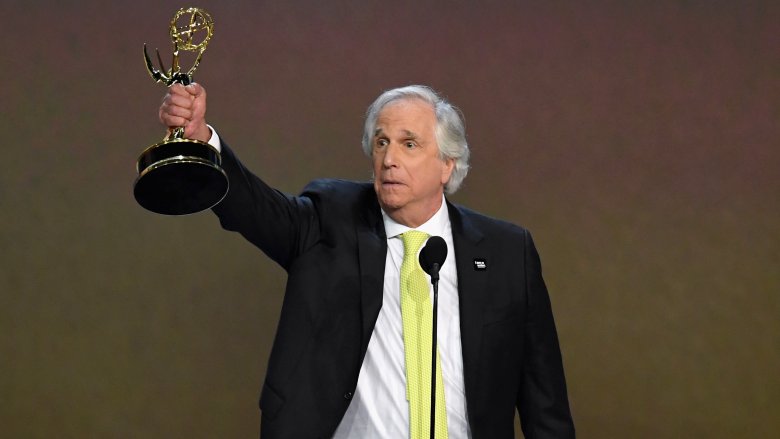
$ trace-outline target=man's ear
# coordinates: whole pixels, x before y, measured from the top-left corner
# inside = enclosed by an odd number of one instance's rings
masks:
[[[444,166],[442,169],[442,184],[446,184],[449,180],[454,169],[455,165],[455,161],[452,157],[444,160]]]

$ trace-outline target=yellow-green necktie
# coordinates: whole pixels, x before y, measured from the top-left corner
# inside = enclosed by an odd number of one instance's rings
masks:
[[[400,272],[401,286],[401,304],[407,385],[406,394],[410,409],[410,439],[416,439],[430,437],[432,326],[433,314],[427,279],[418,261],[418,253],[423,243],[428,239],[429,235],[419,231],[411,230],[401,234],[404,244],[404,257]],[[448,435],[444,391],[440,360],[437,348],[436,371],[435,434],[436,439],[446,439]]]

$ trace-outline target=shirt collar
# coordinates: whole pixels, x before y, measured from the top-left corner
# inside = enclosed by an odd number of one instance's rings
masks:
[[[431,218],[423,224],[414,229],[396,222],[382,209],[381,212],[387,238],[391,239],[409,230],[417,230],[427,233],[432,236],[442,236],[447,229],[450,221],[447,207],[444,196],[442,196],[441,206]]]

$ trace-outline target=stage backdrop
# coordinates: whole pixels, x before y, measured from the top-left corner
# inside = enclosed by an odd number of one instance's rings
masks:
[[[359,146],[364,109],[383,89],[413,83],[431,84],[464,110],[474,167],[454,201],[530,228],[539,247],[559,329],[573,412],[581,438],[774,438],[780,436],[780,152],[780,8],[775,1],[394,1],[199,1],[216,20],[216,34],[195,77],[208,89],[208,118],[249,167],[280,189],[295,194],[311,179],[325,176],[364,180],[371,176]],[[142,59],[143,42],[160,49],[169,65],[168,20],[183,3],[167,1],[4,1],[0,5],[0,132],[4,141],[0,196],[0,436],[10,438],[221,438],[256,437],[259,427],[258,397],[281,304],[285,273],[239,236],[222,231],[212,213],[166,218],[140,209],[131,195],[137,154],[164,135],[155,115],[165,89],[148,78]]]

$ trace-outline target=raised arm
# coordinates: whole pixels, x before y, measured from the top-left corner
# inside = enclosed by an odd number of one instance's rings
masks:
[[[221,139],[222,167],[228,176],[229,186],[227,196],[213,209],[225,229],[238,232],[287,270],[298,255],[318,241],[319,225],[316,211],[310,198],[289,196],[270,187],[241,164],[225,141]],[[213,134],[206,122],[206,89],[199,84],[194,83],[187,86],[175,84],[168,88],[159,109],[159,120],[169,129],[184,127],[184,137],[208,142]]]

